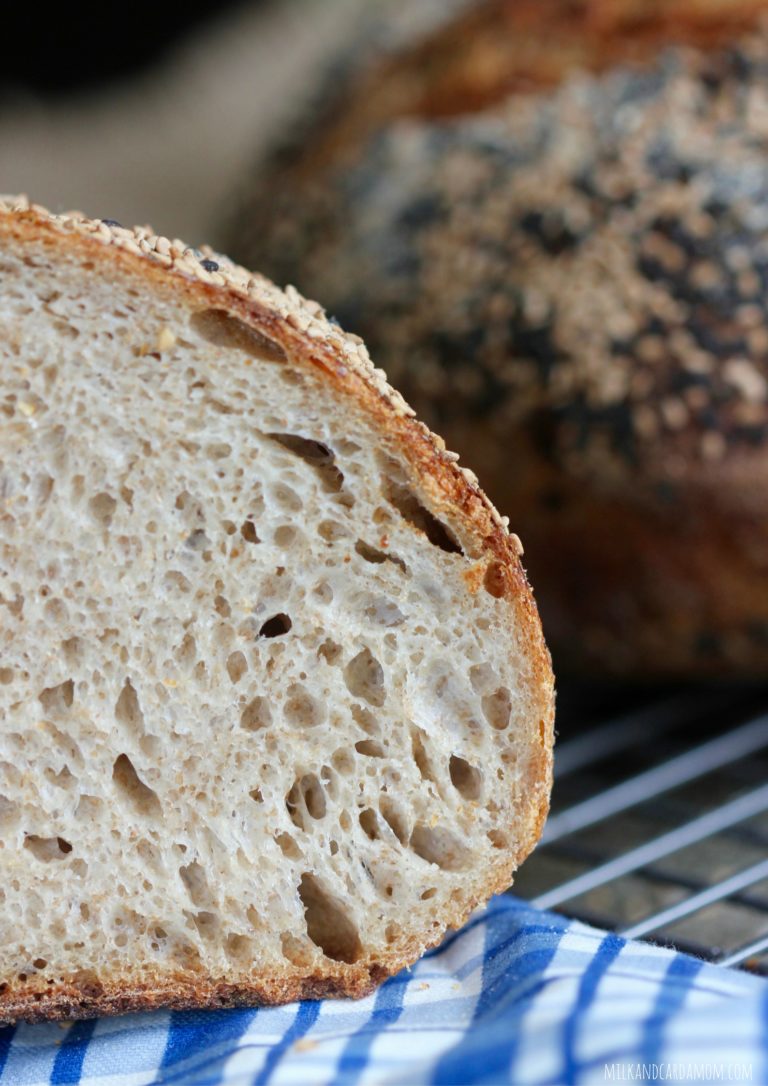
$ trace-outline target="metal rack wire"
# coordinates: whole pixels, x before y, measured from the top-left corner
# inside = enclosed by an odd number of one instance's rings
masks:
[[[672,945],[717,963],[768,973],[768,695],[765,688],[633,691],[631,712],[617,703],[618,692],[572,689],[562,695],[552,812],[539,848],[518,874],[514,890],[542,908],[554,909],[631,937]]]

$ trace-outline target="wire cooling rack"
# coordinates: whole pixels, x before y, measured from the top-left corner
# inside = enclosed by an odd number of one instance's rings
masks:
[[[518,874],[513,891],[546,909],[553,909],[626,936],[673,946],[713,962],[768,974],[768,688],[715,688],[631,692],[573,688],[560,692],[558,722],[558,741],[552,811],[539,848]]]

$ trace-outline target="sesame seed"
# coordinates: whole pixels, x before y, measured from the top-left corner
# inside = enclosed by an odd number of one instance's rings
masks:
[[[167,327],[163,327],[158,334],[157,341],[157,349],[160,351],[167,350],[174,346],[176,342],[176,335]]]

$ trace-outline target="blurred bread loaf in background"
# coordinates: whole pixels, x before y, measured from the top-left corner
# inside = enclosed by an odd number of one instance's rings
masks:
[[[754,0],[540,0],[536,3],[488,0],[446,5],[436,23],[409,27],[409,4],[375,4],[368,33],[344,46],[297,119],[283,131],[230,221],[225,244],[238,257],[318,298],[346,326],[364,336],[376,360],[449,444],[471,460],[494,500],[520,530],[547,633],[560,667],[638,676],[763,673],[768,661],[768,411],[768,315],[765,299],[768,261],[768,5]]]

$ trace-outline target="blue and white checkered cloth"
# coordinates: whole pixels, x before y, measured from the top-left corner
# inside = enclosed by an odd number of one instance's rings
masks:
[[[80,1082],[89,1086],[143,1086],[154,1083],[206,1086],[346,1084],[359,1083],[404,1086],[433,1084],[664,1082],[768,1082],[768,985],[760,978],[708,965],[683,955],[619,938],[535,909],[507,895],[497,899],[411,969],[391,979],[372,996],[360,1002],[327,1001],[256,1010],[155,1013],[71,1024],[26,1025],[0,1030],[0,1085],[13,1086]]]

